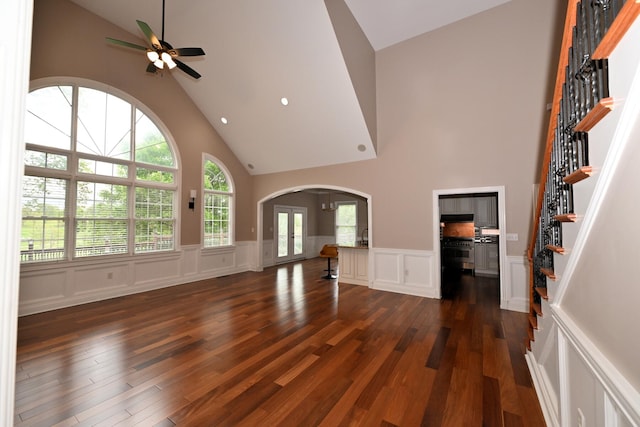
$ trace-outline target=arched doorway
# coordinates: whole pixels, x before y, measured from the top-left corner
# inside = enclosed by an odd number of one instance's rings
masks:
[[[357,229],[358,237],[362,236],[364,230],[366,229],[368,244],[372,246],[373,240],[372,230],[369,226],[372,222],[371,195],[350,188],[323,184],[315,184],[285,188],[267,195],[257,202],[257,231],[256,268],[260,270],[275,263],[274,253],[277,247],[274,236],[275,223],[274,216],[274,206],[284,207],[306,208],[308,224],[306,228],[309,232],[305,242],[305,256],[309,258],[317,256],[323,244],[328,243],[334,243],[333,234],[328,236],[326,217],[331,215],[330,204],[335,204],[349,200],[358,201],[359,219]],[[368,265],[371,272],[372,263]],[[319,231],[317,227],[324,227]],[[326,209],[323,211],[323,203]]]

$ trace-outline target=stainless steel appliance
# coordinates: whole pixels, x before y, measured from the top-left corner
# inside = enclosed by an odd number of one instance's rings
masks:
[[[460,214],[458,215],[441,215],[441,265],[444,269],[448,269],[454,271],[471,270],[473,275],[475,266],[475,245],[474,238],[476,234],[476,230],[474,226],[474,218],[473,214]]]
[[[441,241],[441,249],[442,267],[446,269],[457,270],[469,270],[474,274],[475,264],[475,247],[474,238],[448,237],[443,237]]]

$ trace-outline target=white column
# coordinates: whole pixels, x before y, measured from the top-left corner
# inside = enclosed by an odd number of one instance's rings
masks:
[[[23,172],[24,132],[24,116],[26,95],[28,91],[33,7],[33,0],[15,0],[2,3],[2,21],[0,25],[0,425],[9,426],[14,424],[14,408],[16,341],[20,263],[19,248],[21,214],[20,210],[21,184]]]

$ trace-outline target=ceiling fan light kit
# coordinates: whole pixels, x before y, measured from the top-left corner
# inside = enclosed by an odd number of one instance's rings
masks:
[[[171,70],[176,67],[196,79],[200,79],[201,75],[193,69],[178,59],[178,57],[191,56],[205,56],[204,50],[198,47],[178,48],[174,49],[169,43],[164,40],[164,31],[165,1],[163,0],[162,19],[162,39],[158,39],[147,23],[140,20],[136,21],[151,46],[149,47],[142,46],[132,43],[107,37],[106,40],[110,43],[121,46],[145,51],[147,57],[150,62],[146,69],[147,72],[154,73],[163,69],[165,65]]]

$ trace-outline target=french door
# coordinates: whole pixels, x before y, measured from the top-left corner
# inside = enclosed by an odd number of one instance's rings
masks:
[[[288,262],[304,258],[304,247],[306,231],[306,208],[275,206],[274,211],[274,220],[275,224],[274,229],[277,244],[276,251],[276,263]]]

